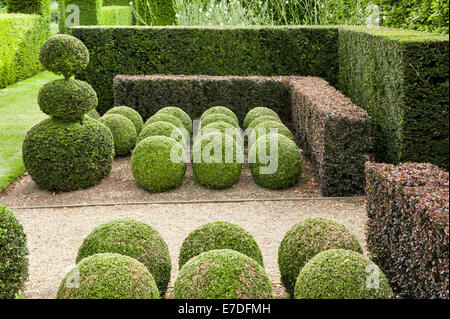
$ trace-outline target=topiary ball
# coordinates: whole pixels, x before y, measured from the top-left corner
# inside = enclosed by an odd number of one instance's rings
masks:
[[[222,121],[218,122],[214,122],[207,125],[203,127],[200,133],[200,135],[205,135],[210,133],[219,132],[223,134],[227,134],[236,138],[235,139],[242,147],[243,145],[243,141],[240,129],[226,122],[220,122]]]
[[[131,121],[134,125],[136,130],[137,135],[139,135],[143,128],[144,123],[142,118],[140,114],[135,110],[132,108],[125,106],[117,106],[107,111],[105,114],[116,114],[121,115],[125,117]]]
[[[192,258],[204,252],[212,250],[229,249],[237,251],[242,253],[253,259],[263,266],[263,257],[259,247],[251,234],[239,226],[231,223],[218,221],[216,222],[206,224],[192,231],[184,241],[181,248],[179,258],[179,265],[180,269],[187,262]]]
[[[272,285],[267,275],[262,267],[253,259],[237,251],[224,249],[226,250],[214,250],[203,253],[189,260],[182,268],[176,280],[174,287],[174,295],[175,299],[269,299],[273,298]]]
[[[142,263],[148,268],[154,279],[162,296],[165,295],[170,279],[171,263],[168,247],[166,243],[160,234],[150,226],[144,223],[132,220],[118,220],[101,225],[94,229],[84,240],[82,245],[79,249],[76,261],[78,263],[85,258],[100,253],[116,253],[134,258]]]
[[[103,124],[107,126],[111,131],[113,136],[114,142],[115,156],[125,156],[129,155],[131,151],[136,145],[137,135],[135,127],[133,123],[127,118],[121,115],[115,114],[105,114],[100,120]]]
[[[101,253],[86,258],[80,261],[77,266],[68,273],[62,281],[57,292],[57,299],[159,299],[160,294],[153,278],[148,269],[141,263],[135,259],[130,257],[112,253]]]
[[[320,252],[330,249],[339,249],[339,248],[351,250],[362,253],[362,249],[356,237],[343,225],[332,220],[321,218],[310,218],[302,221],[291,228],[285,235],[279,247],[278,254],[278,263],[281,276],[281,280],[288,294],[293,298],[295,284],[300,271],[309,260]]]
[[[192,162],[193,172],[196,179],[200,184],[213,189],[222,189],[229,188],[237,183],[242,173],[243,151],[240,145],[229,135],[216,132],[203,135],[195,141],[192,151]]]
[[[100,119],[100,115],[96,109],[92,109],[86,113],[86,116],[90,117],[92,119],[98,120]]]
[[[278,114],[274,111],[271,109],[264,107],[256,107],[249,111],[246,116],[244,120],[244,124],[242,128],[247,129],[251,123],[251,122],[260,117],[265,116],[271,116],[280,119]]]
[[[293,141],[281,134],[269,134],[260,137],[252,146],[249,151],[249,164],[253,179],[257,184],[269,189],[286,189],[291,187],[297,183],[302,171],[302,159],[298,147]],[[260,154],[267,154],[268,158],[260,158]],[[271,149],[272,142],[273,144]]]
[[[217,114],[229,116],[229,117],[233,118],[236,123],[239,123],[239,121],[236,115],[233,111],[226,107],[222,106],[216,106],[209,109],[203,113],[200,119],[202,121],[207,117],[211,115]]]
[[[166,136],[175,140],[181,144],[186,150],[188,146],[186,138],[182,131],[174,125],[170,123],[166,122],[154,122],[144,127],[144,128],[138,136],[137,143],[149,137],[154,136]]]
[[[144,127],[145,127],[150,124],[157,122],[166,122],[170,123],[174,125],[182,131],[186,138],[189,136],[187,131],[180,119],[172,115],[168,114],[160,113],[161,114],[156,114],[151,117],[145,122]]]
[[[248,126],[247,129],[253,128],[253,129],[260,124],[265,122],[272,121],[278,122],[283,124],[279,118],[272,115],[268,115],[270,116],[261,116],[252,121]]]
[[[231,116],[218,113],[214,113],[207,116],[203,118],[201,122],[202,128],[212,123],[219,122],[225,122],[231,125],[236,128],[239,128],[239,124],[237,120]]]
[[[276,130],[277,133],[286,137],[293,141],[295,140],[292,133],[284,124],[279,121],[265,121],[253,127],[253,130],[249,130],[248,135],[248,141],[249,149],[258,139],[258,138],[264,135],[271,134],[275,133],[273,130]]]
[[[385,276],[379,268],[370,260],[357,252],[340,249],[332,249],[320,253],[314,257],[304,266],[299,275],[295,287],[295,299],[389,299],[393,297],[393,292]]]
[[[88,83],[81,81],[70,79],[59,79],[48,83],[40,89],[38,97],[38,104],[43,112],[51,116],[70,121],[81,119],[85,114],[97,107],[98,103],[97,95],[93,88]]]
[[[28,279],[28,258],[27,239],[22,226],[13,213],[13,212],[6,207],[0,205],[0,299],[13,299],[19,291],[23,289],[25,281]]]
[[[23,160],[27,171],[40,188],[53,191],[69,191],[91,187],[108,175],[112,167],[114,156],[114,148],[113,137],[110,130],[98,121],[85,117],[82,122],[72,122],[68,123],[54,118],[44,120],[32,128],[28,133],[23,144]]]
[[[185,176],[187,168],[187,156],[185,151],[181,144],[171,138],[164,136],[154,136],[142,140],[136,147],[132,155],[131,164],[132,172],[138,186],[153,192],[163,192],[181,186]]]
[[[178,118],[182,123],[185,129],[192,135],[193,131],[193,124],[192,120],[188,114],[183,110],[182,109],[177,107],[170,106],[161,109],[155,114],[167,114],[172,115]]]
[[[39,58],[42,65],[48,70],[56,74],[61,74],[67,79],[81,70],[87,67],[90,59],[88,50],[82,41],[72,36],[61,34],[57,34],[48,39],[41,48]]]

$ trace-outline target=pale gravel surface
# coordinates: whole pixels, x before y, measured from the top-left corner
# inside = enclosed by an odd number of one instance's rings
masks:
[[[142,205],[137,206],[93,207],[62,209],[45,209],[15,210],[15,214],[22,223],[27,234],[30,253],[30,278],[26,285],[25,298],[54,298],[60,282],[66,273],[74,264],[78,248],[86,236],[97,226],[116,219],[135,219],[149,224],[160,232],[168,244],[173,264],[171,286],[178,272],[177,257],[183,240],[193,229],[205,223],[220,220],[235,223],[243,227],[253,234],[263,253],[266,271],[274,285],[276,297],[281,298],[286,296],[279,284],[280,280],[277,263],[277,252],[279,244],[287,230],[301,220],[310,217],[321,217],[330,218],[343,223],[354,233],[365,248],[365,226],[367,218],[364,201],[355,199],[350,201],[338,200],[327,201],[311,200],[295,202],[259,202],[245,203]],[[169,299],[171,294],[169,289]]]

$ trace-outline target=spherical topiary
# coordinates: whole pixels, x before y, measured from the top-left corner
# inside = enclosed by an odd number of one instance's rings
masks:
[[[288,294],[292,297],[294,293],[294,289],[297,278],[300,271],[309,260],[320,252],[330,249],[339,249],[339,248],[351,250],[362,253],[362,249],[356,237],[343,225],[332,220],[321,218],[310,218],[302,221],[293,226],[285,235],[279,247],[278,254],[278,263],[281,276],[281,280]]]
[[[137,143],[149,137],[154,136],[166,136],[171,138],[175,140],[181,144],[186,150],[188,146],[186,138],[182,131],[174,125],[168,122],[153,122],[144,127],[144,128],[138,136]]]
[[[219,222],[215,222],[206,224],[192,231],[184,241],[181,248],[179,258],[179,264],[180,268],[192,258],[204,252],[212,250],[229,249],[243,253],[256,261],[263,267],[263,257],[259,247],[251,234],[239,226],[226,222]]]
[[[192,165],[195,178],[200,184],[215,189],[223,189],[231,187],[237,183],[242,173],[243,153],[242,147],[229,135],[218,132],[203,135],[195,141],[192,151]]]
[[[273,298],[272,285],[267,275],[262,267],[253,259],[237,251],[225,249],[226,250],[214,250],[203,253],[189,260],[182,268],[176,280],[174,287],[174,297],[177,299],[269,299]]]
[[[165,113],[159,113],[161,114],[156,114],[151,117],[145,122],[144,127],[152,123],[159,122],[166,122],[170,123],[174,125],[182,131],[186,138],[187,138],[189,133],[188,132],[184,126],[180,119],[172,115]]]
[[[27,171],[40,188],[53,191],[70,191],[90,187],[94,185],[101,179],[107,176],[111,170],[114,156],[114,150],[113,137],[110,130],[98,121],[85,117],[82,122],[68,122],[52,118],[40,122],[29,131],[23,143],[23,159]]]
[[[100,115],[96,109],[92,109],[86,113],[86,117],[87,116],[93,119],[98,120],[100,119]]]
[[[136,130],[137,135],[139,135],[142,130],[144,124],[143,120],[141,116],[137,111],[132,108],[125,106],[117,106],[107,111],[105,114],[116,114],[121,115],[125,117],[131,121],[134,125]]]
[[[24,288],[24,283],[28,277],[28,257],[27,240],[22,226],[13,214],[12,211],[5,207],[0,205],[0,299],[13,299],[18,292]]]
[[[282,123],[280,119],[279,118],[272,115],[267,115],[269,116],[262,116],[258,117],[254,120],[248,125],[247,129],[253,128],[253,129],[258,125],[265,122],[272,121]]]
[[[171,138],[164,136],[154,136],[142,140],[136,147],[133,153],[131,163],[132,172],[138,186],[153,192],[161,192],[170,190],[177,187],[181,186],[185,176],[187,168],[187,156],[185,151],[181,144]]]
[[[39,92],[38,101],[41,110],[48,115],[69,121],[81,119],[87,112],[96,108],[98,103],[97,95],[93,88],[88,83],[81,81],[70,79],[59,79],[48,83],[41,88]]]
[[[268,108],[264,107],[257,107],[252,109],[252,110],[248,112],[244,120],[244,124],[242,128],[247,129],[251,123],[253,121],[257,118],[263,116],[272,116],[279,119],[279,115],[274,111]]]
[[[56,74],[62,74],[67,79],[69,78],[77,72],[87,67],[89,60],[89,52],[83,42],[72,36],[60,34],[56,34],[48,39],[41,48],[39,58],[43,66],[48,70]]]
[[[134,124],[127,118],[121,115],[115,114],[106,114],[99,120],[104,124],[111,130],[113,136],[114,142],[115,156],[125,156],[129,154],[136,144],[137,136],[136,130]]]
[[[94,229],[84,240],[82,246],[79,248],[76,263],[87,257],[100,253],[115,253],[135,258],[146,266],[152,275],[162,296],[164,296],[170,279],[171,263],[168,247],[166,243],[160,234],[150,226],[144,223],[132,220],[118,220],[101,225]]]
[[[393,297],[393,292],[385,276],[379,268],[370,260],[357,252],[341,249],[331,249],[320,253],[311,259],[302,269],[297,279],[295,287],[295,299],[389,299]]]
[[[269,189],[284,189],[289,188],[296,184],[302,172],[302,159],[298,147],[293,141],[281,134],[269,134],[260,137],[252,146],[249,151],[249,164],[254,181],[259,185]],[[268,158],[260,158],[260,154],[267,154]]]
[[[243,141],[240,129],[226,122],[218,121],[220,122],[214,122],[202,127],[200,134],[200,135],[204,135],[215,132],[219,132],[225,134],[227,134],[234,137],[241,146],[243,146]]]
[[[285,136],[294,142],[294,137],[292,133],[284,124],[279,121],[264,121],[256,126],[251,130],[248,131],[248,141],[249,149],[258,139],[258,138],[264,135],[273,133],[277,133]]]
[[[148,269],[142,263],[131,257],[113,253],[101,253],[86,258],[80,261],[77,266],[68,273],[61,283],[57,293],[57,299],[159,299],[159,292],[155,282]]]
[[[211,115],[216,114],[226,115],[234,119],[236,123],[239,123],[239,121],[235,113],[228,108],[223,106],[216,106],[209,109],[203,113],[200,119],[202,121],[207,117]]]
[[[202,128],[212,123],[219,122],[224,122],[228,123],[234,127],[239,129],[239,124],[237,120],[234,118],[228,115],[218,113],[214,113],[204,117],[201,121]]]
[[[181,108],[169,106],[161,109],[155,114],[168,114],[172,115],[176,117],[180,120],[187,131],[192,135],[193,129],[193,124],[192,120],[188,114],[183,110]]]

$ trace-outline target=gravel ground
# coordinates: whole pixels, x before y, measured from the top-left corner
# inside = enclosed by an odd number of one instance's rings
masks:
[[[205,204],[175,204],[122,206],[108,207],[102,206],[59,209],[16,209],[15,213],[24,226],[28,239],[30,254],[30,278],[26,285],[25,298],[54,298],[60,282],[68,270],[74,266],[77,251],[83,240],[96,226],[117,219],[133,219],[148,223],[160,232],[168,244],[173,264],[171,286],[176,277],[178,270],[177,262],[179,250],[184,239],[193,229],[205,223],[220,220],[235,223],[243,227],[253,234],[263,253],[266,270],[274,285],[274,290],[277,298],[285,298],[286,294],[280,284],[277,262],[277,249],[286,231],[294,224],[308,217],[322,217],[334,219],[346,225],[358,238],[365,248],[365,230],[366,218],[365,201],[356,199],[348,200],[311,200],[297,201]],[[171,297],[170,289],[167,298]]]

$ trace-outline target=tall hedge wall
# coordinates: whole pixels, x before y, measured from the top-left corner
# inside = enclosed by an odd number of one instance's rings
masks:
[[[103,0],[59,0],[59,31],[62,33],[67,33],[66,19],[68,14],[66,11],[67,6],[71,5],[75,5],[79,7],[80,13],[80,25],[98,25],[101,20],[101,11],[103,4]]]
[[[6,0],[7,8],[7,13],[12,13],[37,14],[45,16],[49,16],[50,12],[50,6],[51,0]]]
[[[137,24],[143,25],[154,26],[160,26],[173,25],[177,23],[176,13],[174,6],[174,0],[134,0],[133,5],[141,19],[137,19]]]
[[[449,149],[449,50],[448,37],[431,35],[410,31],[401,31],[381,29],[374,30],[346,28],[339,31],[339,88],[357,104],[368,110],[372,118],[374,141],[374,152],[377,156],[377,161],[398,163],[406,161],[429,162],[448,169]]]
[[[131,0],[103,0],[103,6],[130,6],[130,2],[134,2]]]
[[[122,25],[127,26],[132,25],[132,17],[131,8],[128,6],[105,6],[101,8],[101,17],[99,23],[100,25],[111,26],[115,26]]]

